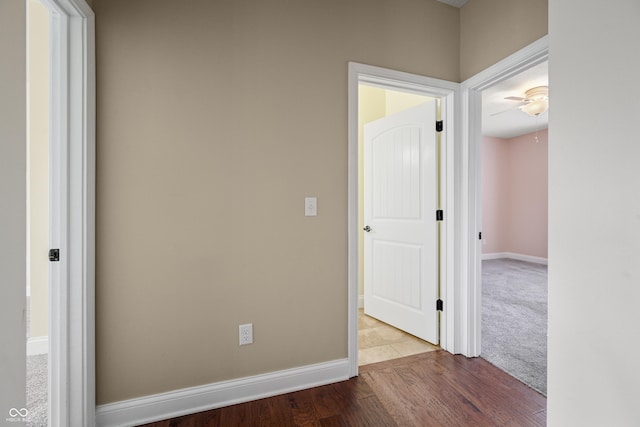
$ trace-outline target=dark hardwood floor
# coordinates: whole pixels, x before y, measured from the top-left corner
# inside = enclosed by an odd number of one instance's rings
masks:
[[[454,356],[444,351],[436,351],[359,367],[359,377],[333,384],[149,424],[146,427],[255,426],[373,426],[475,426],[546,426],[546,398],[542,395],[480,358],[468,359],[462,356]]]

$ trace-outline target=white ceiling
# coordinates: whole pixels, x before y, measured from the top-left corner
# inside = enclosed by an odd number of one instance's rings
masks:
[[[503,138],[509,138],[548,128],[548,111],[536,117],[530,116],[517,108],[522,103],[503,99],[509,96],[524,97],[526,90],[538,86],[548,86],[548,62],[544,62],[521,73],[511,78],[501,82],[487,89],[482,92],[482,135]],[[553,101],[550,94],[550,106]],[[494,113],[501,113],[493,116]]]

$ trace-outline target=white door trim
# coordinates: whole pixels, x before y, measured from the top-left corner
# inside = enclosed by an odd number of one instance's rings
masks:
[[[461,150],[463,155],[455,166],[463,174],[460,190],[461,203],[458,212],[460,216],[462,228],[456,243],[460,251],[461,280],[457,282],[462,305],[461,310],[463,317],[459,332],[459,352],[469,357],[480,356],[481,346],[481,248],[478,235],[481,230],[481,117],[482,96],[481,91],[547,60],[548,56],[548,37],[547,35],[490,67],[461,83],[462,111],[462,131]]]
[[[454,236],[454,228],[456,221],[454,209],[454,175],[454,156],[456,151],[454,146],[456,109],[458,104],[459,84],[451,82],[368,65],[350,62],[348,66],[348,347],[349,375],[353,377],[358,375],[358,290],[359,274],[358,261],[359,257],[358,238],[358,197],[358,83],[367,83],[391,89],[413,92],[440,98],[444,128],[441,134],[441,204],[445,211],[445,217],[441,227],[440,290],[444,304],[444,308],[440,318],[440,344],[442,348],[451,352],[455,352],[454,328],[455,324],[454,281],[457,274],[454,268],[454,252],[447,236]]]
[[[95,66],[94,13],[84,0],[44,0],[51,11],[51,96],[50,141],[51,247],[60,249],[60,261],[51,263],[50,272],[50,315],[49,414],[50,426],[95,426],[95,341],[94,318],[95,188]]]

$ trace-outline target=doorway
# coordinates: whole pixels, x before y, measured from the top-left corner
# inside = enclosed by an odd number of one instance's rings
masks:
[[[439,199],[437,203],[446,211],[449,207],[447,195],[447,166],[450,159],[447,155],[447,144],[452,143],[453,115],[454,99],[458,84],[361,64],[349,63],[349,70],[349,352],[350,376],[356,376],[358,371],[358,320],[359,308],[364,305],[364,232],[364,188],[362,148],[363,143],[359,143],[361,134],[359,125],[364,123],[358,112],[360,89],[364,87],[363,92],[378,92],[379,98],[387,91],[394,97],[411,98],[414,106],[423,102],[427,99],[438,101],[438,113],[444,121],[443,130],[439,135],[441,141],[437,164],[442,178],[438,184]],[[438,234],[440,242],[440,256],[436,264],[440,285],[437,289],[438,298],[447,292],[446,280],[448,276],[446,236],[453,222],[447,222],[445,214],[445,220],[438,223]],[[433,302],[433,311],[440,321],[439,330],[445,330],[447,310],[445,302],[442,312],[436,312],[437,298]],[[440,338],[440,346],[446,349],[447,337],[444,333]],[[375,113],[380,117],[387,114],[379,112]],[[435,221],[436,212],[432,214]]]
[[[548,113],[545,109],[550,105],[548,94],[548,63],[544,61],[482,91],[482,115],[483,119],[481,156],[482,170],[482,330],[481,357],[543,394],[546,394],[547,352],[547,283],[548,151]],[[530,115],[527,110],[535,100],[526,97],[526,93],[538,93],[539,109]]]
[[[359,115],[360,189],[360,228],[359,339],[359,366],[434,350],[438,343],[438,315],[433,303],[438,297],[437,269],[438,263],[437,238],[438,224],[433,214],[437,208],[438,193],[437,158],[438,141],[436,127],[439,99],[424,95],[364,84],[359,84]]]
[[[457,351],[468,357],[478,357],[481,353],[482,280],[481,275],[482,249],[481,164],[482,122],[481,118],[482,108],[482,91],[521,72],[548,60],[548,35],[533,43],[481,72],[461,84],[462,103],[465,107],[462,114],[466,116],[463,121],[461,148],[465,153],[460,161],[455,163],[466,175],[459,190],[460,203],[458,211],[465,226],[465,230],[458,241],[462,256],[461,266],[463,279],[458,286],[462,307],[462,314],[467,320],[459,325],[457,337],[459,344]]]

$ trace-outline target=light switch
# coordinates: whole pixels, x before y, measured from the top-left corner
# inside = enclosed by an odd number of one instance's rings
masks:
[[[315,197],[305,197],[305,216],[317,216],[317,198]]]

